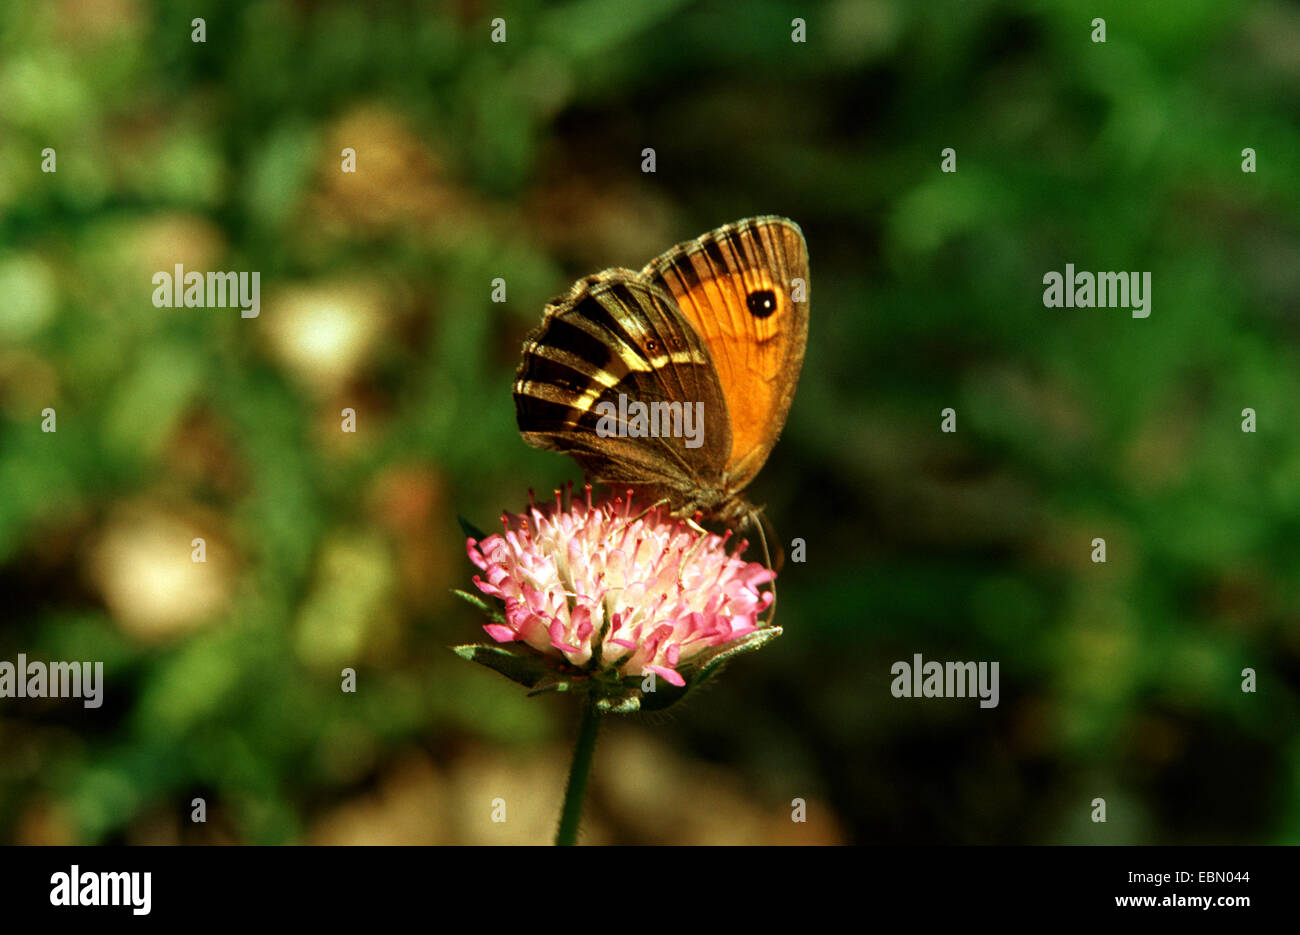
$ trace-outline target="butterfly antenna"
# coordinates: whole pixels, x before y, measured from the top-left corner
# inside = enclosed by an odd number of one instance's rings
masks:
[[[775,569],[773,565],[764,528],[769,522],[764,514],[758,510],[753,510],[749,515],[750,522],[756,529],[763,550],[766,566],[775,573]],[[774,578],[770,583],[771,587],[772,599],[769,609],[767,623],[769,626],[774,618],[777,601],[777,586]],[[773,539],[777,537],[773,528]]]

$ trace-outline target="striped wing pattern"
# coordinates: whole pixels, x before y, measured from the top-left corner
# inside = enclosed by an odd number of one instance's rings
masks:
[[[717,480],[723,468],[730,441],[725,405],[710,352],[699,335],[662,290],[650,285],[632,270],[611,270],[577,282],[569,294],[548,304],[541,325],[526,341],[514,388],[517,418],[523,438],[532,446],[568,452],[597,480],[653,487],[681,499],[682,493]],[[630,401],[704,403],[703,446],[689,449],[682,437],[627,437],[625,423],[615,421],[620,431],[604,437],[596,431],[600,420],[596,407],[604,401],[618,407],[620,393]]]

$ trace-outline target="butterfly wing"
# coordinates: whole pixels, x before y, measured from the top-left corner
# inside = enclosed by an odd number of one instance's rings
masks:
[[[744,489],[764,464],[785,423],[805,353],[809,314],[807,247],[799,226],[786,218],[767,216],[736,222],[679,245],[652,261],[640,274],[644,280],[667,293],[708,347],[730,418],[731,444],[726,457],[727,486],[733,491]]]
[[[716,486],[731,446],[725,403],[708,347],[666,294],[629,270],[610,270],[577,282],[568,295],[548,303],[541,326],[527,338],[513,391],[520,433],[531,446],[568,452],[595,478],[607,483],[636,485],[680,504],[701,487]],[[627,421],[601,422],[608,403],[618,411],[620,393],[631,403],[676,403],[696,407],[692,414],[703,419],[702,434],[693,439],[684,432],[653,437],[631,437]]]

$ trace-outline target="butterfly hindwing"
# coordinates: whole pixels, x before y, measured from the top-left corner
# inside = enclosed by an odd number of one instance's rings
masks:
[[[568,452],[598,481],[647,487],[678,501],[720,477],[731,444],[726,406],[709,349],[668,295],[629,270],[610,270],[577,282],[569,294],[548,304],[541,326],[527,339],[514,387],[518,425],[530,445]],[[658,436],[636,437],[637,427],[610,413],[625,413],[636,403],[661,404],[655,415],[664,421]]]

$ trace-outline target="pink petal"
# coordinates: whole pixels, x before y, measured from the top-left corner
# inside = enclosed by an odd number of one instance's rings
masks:
[[[649,665],[644,668],[654,673],[676,687],[684,687],[686,683],[684,679],[673,669],[657,665]]]
[[[515,631],[509,627],[501,624],[493,623],[483,625],[485,630],[496,642],[509,642],[517,639],[517,635]]]

